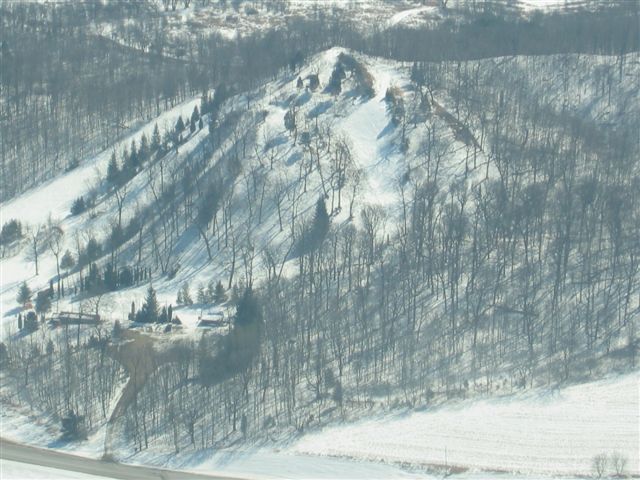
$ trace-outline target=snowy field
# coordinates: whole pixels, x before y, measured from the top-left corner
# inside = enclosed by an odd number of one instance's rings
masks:
[[[635,373],[553,391],[535,390],[520,395],[476,401],[465,401],[445,407],[367,420],[354,424],[329,428],[306,436],[292,447],[292,452],[347,457],[364,460],[419,465],[450,465],[476,470],[507,471],[525,474],[562,475],[592,475],[592,459],[597,455],[618,453],[627,458],[626,473],[640,475],[640,371]]]

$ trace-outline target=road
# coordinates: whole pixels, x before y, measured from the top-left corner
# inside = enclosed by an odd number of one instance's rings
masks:
[[[0,458],[6,460],[92,475],[116,479],[131,480],[239,480],[238,477],[219,476],[202,474],[197,474],[180,471],[175,471],[139,466],[134,466],[92,459],[55,451],[23,445],[0,438]]]

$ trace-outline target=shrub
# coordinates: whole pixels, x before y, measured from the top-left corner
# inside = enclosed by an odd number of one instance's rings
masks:
[[[86,204],[84,199],[82,195],[73,201],[71,208],[71,214],[75,216],[76,215],[78,215],[82,213],[86,210]]]
[[[15,219],[11,219],[2,226],[2,230],[0,232],[0,245],[6,245],[18,240],[23,236],[21,223]]]

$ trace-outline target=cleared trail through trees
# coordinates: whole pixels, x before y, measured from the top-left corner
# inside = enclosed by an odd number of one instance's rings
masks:
[[[109,355],[121,364],[129,375],[129,380],[122,391],[121,395],[112,412],[108,421],[105,439],[103,458],[110,459],[114,428],[119,418],[125,414],[126,410],[135,398],[135,396],[142,388],[149,377],[162,362],[162,357],[153,350],[153,338],[135,331],[128,330],[122,333],[123,341],[109,349]]]

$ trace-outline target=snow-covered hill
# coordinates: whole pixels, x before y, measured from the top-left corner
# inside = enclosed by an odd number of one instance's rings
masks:
[[[629,457],[629,469],[637,473],[633,425],[638,375],[564,390],[561,396],[538,392],[496,400],[494,394],[574,379],[587,380],[612,370],[634,368],[640,296],[633,233],[638,216],[629,200],[637,183],[620,173],[639,172],[630,154],[637,146],[617,132],[639,120],[638,54],[615,57],[577,55],[495,58],[474,62],[410,65],[333,47],[250,92],[222,97],[216,111],[196,97],[171,109],[108,150],[67,173],[0,206],[3,225],[12,218],[22,222],[24,237],[5,246],[0,260],[2,337],[14,341],[12,355],[41,363],[32,375],[45,375],[47,341],[63,337],[43,325],[36,334],[17,333],[17,315],[25,311],[16,298],[23,281],[36,293],[56,285],[59,255],[68,250],[76,264],[60,271],[66,294],[53,293],[51,315],[65,311],[98,311],[105,322],[96,335],[107,338],[115,319],[127,326],[132,303],[140,307],[150,286],[155,289],[160,307],[171,305],[185,328],[179,333],[155,326],[153,347],[161,368],[151,368],[135,394],[141,408],[123,409],[116,455],[131,455],[131,429],[144,423],[144,436],[135,433],[141,461],[155,461],[168,450],[193,452],[230,445],[246,437],[278,438],[375,411],[375,419],[315,434],[290,448],[295,452],[352,456],[362,459],[568,475],[585,474],[594,455],[619,451]],[[268,285],[282,290],[261,297],[270,312],[259,367],[215,386],[198,384],[205,342],[196,326],[199,315],[233,315],[235,304],[199,299],[196,293],[219,281],[232,293]],[[170,140],[120,183],[105,179],[112,152],[121,167],[124,148],[152,137],[155,124]],[[86,277],[112,268],[137,272],[132,285],[97,282],[87,288]],[[87,340],[95,331],[88,327],[66,351],[87,356],[88,367],[103,361]],[[487,397],[389,419],[387,409],[430,406],[459,396]],[[177,118],[188,119],[196,107],[205,111],[201,125],[175,133]],[[107,410],[89,404],[98,429],[107,424]],[[195,305],[176,304],[179,291],[188,283]],[[88,210],[71,215],[72,203],[81,196],[92,201]],[[521,441],[521,431],[535,428],[536,436]],[[53,347],[59,361],[54,368],[62,369],[62,348]],[[146,409],[155,411],[147,431]],[[546,447],[556,440],[565,444],[551,451]],[[182,353],[185,369],[174,367]]]
[[[361,95],[353,79],[345,81],[343,93],[337,96],[327,92],[326,87],[342,49],[335,48],[317,56],[297,74],[266,85],[247,97],[243,95],[228,102],[226,112],[241,116],[237,128],[249,129],[249,144],[245,147],[244,172],[237,180],[230,206],[234,212],[233,236],[243,239],[242,246],[251,245],[255,258],[253,269],[258,280],[265,268],[263,252],[271,248],[277,263],[285,261],[284,274],[294,262],[287,255],[292,245],[292,234],[298,235],[301,222],[311,220],[317,198],[329,191],[334,159],[324,155],[320,160],[327,178],[300,173],[312,167],[314,148],[323,148],[327,142],[342,143],[345,151],[344,167],[359,176],[357,182],[342,187],[340,206],[336,193],[329,200],[334,225],[349,224],[349,214],[357,214],[365,205],[378,206],[388,211],[388,232],[394,229],[401,202],[400,182],[420,146],[425,126],[414,126],[410,134],[413,139],[408,156],[401,148],[399,129],[392,123],[385,97],[388,87],[399,87],[408,98],[416,96],[409,89],[409,69],[399,64],[381,59],[363,58],[363,64],[373,77],[373,98]],[[113,191],[105,190],[104,179],[112,151],[119,153],[134,140],[139,141],[143,132],[150,138],[155,124],[170,129],[179,115],[186,119],[198,101],[194,99],[169,111],[81,167],[2,205],[3,219],[15,218],[34,228],[48,223],[58,225],[64,232],[62,251],[76,252],[79,238],[82,244],[92,236],[106,244],[110,228],[118,214],[117,198]],[[194,298],[197,286],[213,279],[227,279],[232,269],[233,251],[219,239],[210,262],[197,231],[189,229],[175,240],[171,265],[181,265],[174,278],[169,279],[156,269],[153,282],[162,304],[174,303],[179,286],[189,281]],[[56,274],[56,263],[46,241],[41,242],[37,277],[30,244],[25,240],[20,249],[0,260],[3,271],[2,291],[3,322],[15,322],[17,289],[26,280],[34,291],[45,289]],[[161,164],[175,175],[197,155],[208,141],[206,128],[188,137],[185,143],[140,173],[127,184],[123,212],[124,222],[155,201],[153,189],[158,187]],[[444,119],[433,117],[439,142],[445,145],[449,156],[441,167],[452,183],[464,174],[463,144],[455,140],[453,131]],[[125,320],[132,300],[140,305],[147,285],[109,294],[104,304],[107,318]],[[97,194],[96,206],[78,216],[69,214],[73,200],[90,192]],[[213,166],[236,148],[231,137],[206,161]],[[77,298],[67,297],[54,304],[54,311],[78,310],[81,305]],[[296,78],[301,77],[307,85],[308,77],[318,72],[321,86],[315,90],[298,88]],[[313,129],[320,133],[322,145],[303,145],[299,137]],[[290,109],[295,109],[298,133],[287,132],[283,118]],[[203,306],[178,313],[191,327]],[[264,198],[256,197],[252,181],[263,182]],[[120,255],[136,257],[135,241]],[[478,182],[491,170],[478,166]],[[152,256],[148,243],[142,250]],[[255,207],[247,209],[247,203],[259,202]]]

